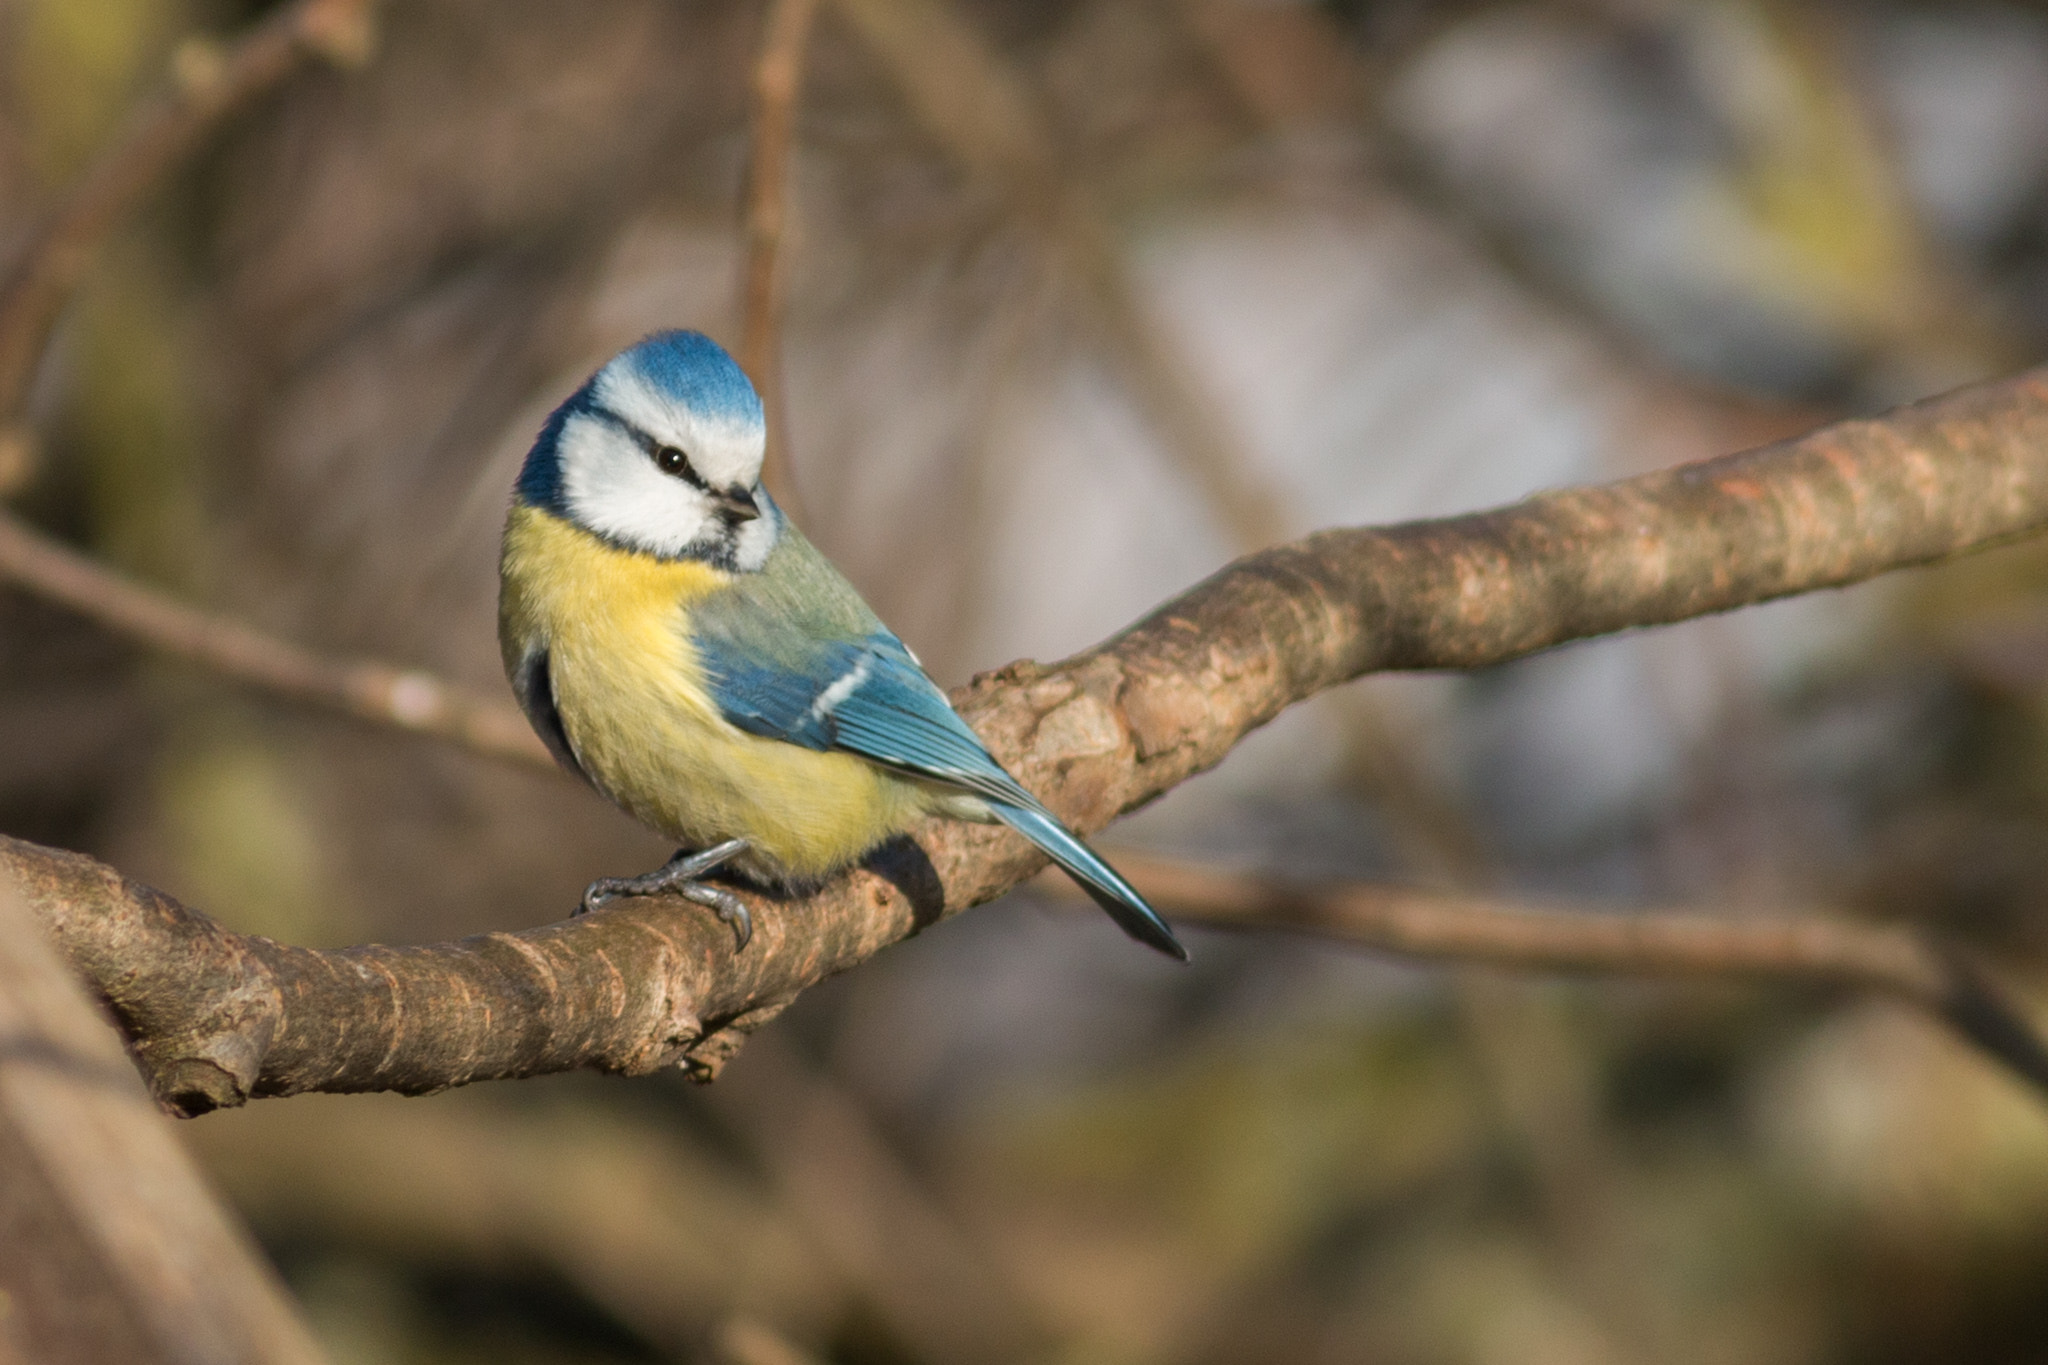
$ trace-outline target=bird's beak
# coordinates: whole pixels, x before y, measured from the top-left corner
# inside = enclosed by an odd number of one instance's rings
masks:
[[[743,488],[713,493],[712,498],[714,506],[723,518],[734,524],[746,523],[760,517],[760,508],[751,494]]]

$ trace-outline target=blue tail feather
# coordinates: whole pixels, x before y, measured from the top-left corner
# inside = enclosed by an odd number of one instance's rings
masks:
[[[1126,880],[1044,809],[992,801],[987,802],[996,816],[1031,841],[1073,878],[1130,937],[1183,962],[1189,955],[1168,926]]]

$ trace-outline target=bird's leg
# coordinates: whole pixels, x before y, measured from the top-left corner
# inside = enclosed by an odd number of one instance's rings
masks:
[[[749,848],[747,840],[735,838],[698,852],[680,850],[661,869],[639,876],[623,878],[600,878],[589,884],[577,913],[589,913],[614,898],[646,896],[670,891],[711,910],[735,932],[738,950],[746,948],[752,934],[751,917],[743,901],[725,888],[696,880]]]

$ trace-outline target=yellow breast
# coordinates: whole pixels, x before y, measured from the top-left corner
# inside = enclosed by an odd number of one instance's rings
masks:
[[[816,878],[842,867],[921,816],[931,797],[922,789],[852,755],[820,752],[748,734],[723,720],[687,635],[690,606],[731,582],[722,570],[692,561],[667,561],[619,550],[547,512],[519,505],[508,522],[502,566],[500,633],[509,669],[535,645],[547,648],[555,702],[577,760],[599,789],[646,825],[693,849],[741,836],[754,846],[745,869],[775,880]]]

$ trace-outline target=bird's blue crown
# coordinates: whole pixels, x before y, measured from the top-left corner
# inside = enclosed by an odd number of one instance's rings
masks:
[[[703,333],[679,329],[653,333],[609,361],[550,414],[524,464],[516,486],[518,498],[528,504],[560,513],[564,510],[559,440],[563,428],[573,415],[599,410],[596,392],[601,377],[624,371],[657,392],[710,421],[759,428],[766,422],[761,401],[746,373],[725,349]]]

